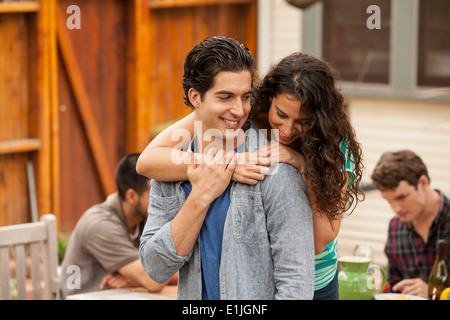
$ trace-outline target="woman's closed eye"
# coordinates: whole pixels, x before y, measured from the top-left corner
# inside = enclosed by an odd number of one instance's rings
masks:
[[[277,116],[281,118],[287,118],[287,115],[277,112]]]

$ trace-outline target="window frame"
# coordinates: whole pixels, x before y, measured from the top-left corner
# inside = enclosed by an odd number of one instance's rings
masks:
[[[332,10],[330,2],[325,2],[322,7],[322,27],[324,30],[322,33],[322,52],[321,56],[330,55],[332,49],[331,45],[333,38],[326,35],[330,34],[335,34],[339,32],[339,30],[331,29],[330,24],[331,24],[330,17],[332,17]],[[357,39],[361,39],[361,35],[368,33],[386,33],[385,27],[386,21],[383,21],[381,30],[368,30],[366,26],[366,19],[371,15],[366,13],[366,9],[364,4],[359,3],[361,11],[361,19],[357,25],[353,22],[344,22],[338,27],[342,27],[346,35],[348,35],[348,31],[352,29],[356,30],[356,32],[361,32]],[[392,41],[389,40],[388,61],[388,71],[381,74],[373,73],[375,74],[366,74],[362,83],[367,84],[389,85],[391,83]],[[354,78],[356,81],[346,81],[352,83],[356,83],[366,60],[369,57],[365,56],[359,70],[350,70],[352,69],[342,70],[342,77]],[[390,40],[392,36],[391,23],[389,23],[389,31],[388,35]],[[390,3],[390,10],[392,10],[392,0],[388,0]],[[383,11],[380,17],[383,19]],[[329,52],[325,53],[328,48]],[[350,50],[349,53],[353,51]]]
[[[419,25],[417,39],[418,46],[417,47],[417,85],[420,87],[450,87],[450,77],[428,76],[426,74],[426,59],[427,51],[425,50],[426,42],[423,38],[424,38],[427,30],[425,30],[425,19],[426,15],[425,6],[426,1],[420,1],[419,8],[419,14],[418,21]],[[441,31],[450,31],[450,27],[446,26],[448,27]],[[423,84],[419,84],[422,82]]]
[[[375,97],[386,98],[415,99],[423,99],[429,101],[437,101],[450,102],[450,95],[446,90],[440,91],[440,86],[428,86],[418,85],[418,67],[419,59],[418,55],[419,45],[419,18],[420,0],[401,1],[397,0],[391,0],[391,27],[389,76],[389,80],[387,84],[368,83],[358,83],[346,81],[342,81],[341,86],[344,93],[352,97]],[[321,1],[303,10],[302,23],[302,30],[308,30],[308,32],[302,32],[302,51],[318,57],[323,57],[322,47],[323,25],[323,3]],[[400,46],[398,39],[402,39]]]

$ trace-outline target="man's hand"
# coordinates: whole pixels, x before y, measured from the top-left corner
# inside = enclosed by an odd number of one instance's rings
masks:
[[[233,173],[237,164],[238,155],[233,152],[228,152],[226,155],[223,150],[216,151],[213,147],[204,155],[200,164],[196,160],[193,153],[191,153],[191,163],[188,165],[187,174],[192,186],[192,193],[198,195],[205,199],[211,203],[222,194],[229,184]]]
[[[221,150],[217,152],[214,150],[203,156],[201,165],[194,161],[194,155],[191,151],[191,163],[188,164],[187,175],[192,186],[192,189],[184,204],[171,223],[171,232],[177,255],[182,256],[187,256],[192,250],[196,242],[208,210],[209,206],[216,198],[222,194],[229,184],[233,173],[237,164],[238,155],[233,152],[226,154]]]
[[[305,164],[305,159],[303,155],[293,149],[282,144],[276,141],[271,141],[270,143],[258,149],[257,154],[258,152],[259,159],[264,158],[268,160],[270,165],[277,163],[287,163],[293,166],[301,173],[303,173]]]
[[[403,294],[408,294],[417,296],[425,298],[428,298],[428,284],[425,282],[420,278],[415,278],[413,279],[406,279],[402,280],[393,286],[392,289],[393,292],[400,292]]]
[[[254,185],[265,178],[265,175],[269,174],[270,170],[270,158],[262,156],[259,156],[257,152],[247,153],[239,154],[239,160],[232,176],[232,180],[235,181],[246,184]]]
[[[106,275],[103,279],[100,285],[101,290],[102,289],[107,288],[112,288],[110,289],[117,288],[137,287],[138,285],[132,281],[126,278],[120,274],[116,272],[116,273]]]

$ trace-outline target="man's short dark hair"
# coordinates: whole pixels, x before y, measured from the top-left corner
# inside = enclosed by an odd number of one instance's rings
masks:
[[[125,195],[126,191],[130,188],[134,190],[140,195],[149,188],[148,182],[149,178],[141,175],[136,172],[136,163],[140,153],[133,153],[125,156],[120,160],[115,173],[115,179],[118,192],[119,196],[122,200],[125,200]]]
[[[420,157],[410,150],[402,150],[394,152],[386,152],[382,155],[375,168],[371,177],[376,188],[381,191],[390,190],[395,190],[401,181],[406,181],[411,185],[417,188],[419,178],[423,175],[427,177],[430,182],[430,180],[426,166]]]
[[[209,89],[214,86],[214,80],[216,75],[222,71],[236,72],[245,71],[250,71],[253,80],[255,73],[255,61],[249,49],[244,45],[233,39],[224,37],[217,36],[207,38],[197,45],[187,54],[184,65],[184,74],[182,80],[185,104],[192,109],[194,108],[189,99],[188,92],[192,88],[199,92],[202,98]]]

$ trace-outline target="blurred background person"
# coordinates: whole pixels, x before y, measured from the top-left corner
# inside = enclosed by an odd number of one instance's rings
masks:
[[[140,237],[147,217],[147,210],[149,203],[150,180],[142,175],[138,175],[135,169],[139,153],[134,153],[125,156],[121,159],[116,169],[116,178],[117,192],[109,195],[103,203],[94,205],[86,211],[77,223],[71,235],[61,267],[59,298],[63,299],[68,295],[88,292],[102,289],[132,287],[142,287],[151,292],[160,292],[165,284],[160,284],[150,279],[145,272],[140,262],[138,249]],[[73,273],[68,271],[72,265],[78,266],[80,271],[79,286],[72,282]],[[167,284],[177,284],[177,273],[169,280]]]
[[[447,244],[447,265],[450,265],[450,201],[442,192],[431,187],[427,167],[419,156],[410,150],[402,150],[394,152],[385,152],[379,160],[372,174],[373,183],[380,192],[383,198],[387,200],[396,215],[389,223],[388,239],[385,248],[385,253],[388,259],[388,280],[392,291],[428,298],[428,279],[436,257],[436,244],[439,239],[444,239]]]

